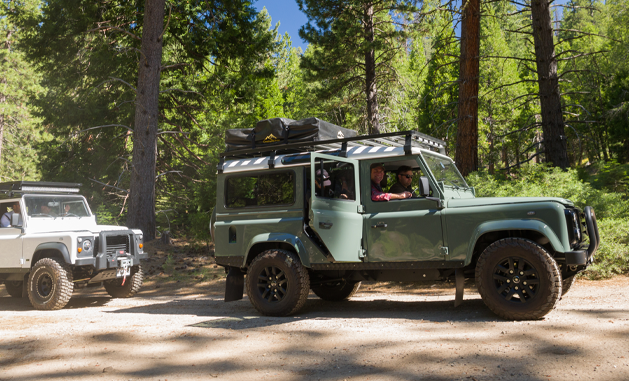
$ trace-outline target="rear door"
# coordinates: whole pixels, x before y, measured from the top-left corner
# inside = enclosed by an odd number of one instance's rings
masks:
[[[310,225],[329,250],[336,262],[360,262],[362,257],[362,247],[363,217],[357,212],[360,205],[360,193],[357,188],[359,176],[359,170],[358,161],[324,154],[311,153],[311,194]]]

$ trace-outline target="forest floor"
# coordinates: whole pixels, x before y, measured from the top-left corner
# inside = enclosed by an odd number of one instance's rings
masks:
[[[491,313],[482,302],[473,284],[467,284],[463,305],[454,308],[454,285],[445,283],[431,285],[403,284],[395,282],[365,282],[355,297],[348,301],[336,303],[322,301],[312,294],[303,310],[295,316],[280,318],[260,316],[247,299],[230,303],[223,303],[224,270],[215,265],[210,254],[211,248],[178,241],[173,246],[147,245],[152,258],[145,265],[146,278],[143,288],[133,299],[111,299],[102,287],[77,290],[67,307],[58,311],[35,311],[27,300],[10,298],[0,285],[0,380],[93,380],[232,380],[255,379],[298,380],[570,380],[578,379],[629,380],[629,277],[622,276],[602,281],[579,280],[553,311],[542,320],[518,322],[502,320]]]

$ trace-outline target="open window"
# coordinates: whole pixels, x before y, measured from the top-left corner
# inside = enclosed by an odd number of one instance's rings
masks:
[[[358,213],[360,204],[360,197],[357,191],[358,169],[358,161],[324,154],[311,153],[311,210],[309,222],[310,226],[325,245],[336,262],[359,262],[362,257],[362,236],[363,226],[362,215]]]

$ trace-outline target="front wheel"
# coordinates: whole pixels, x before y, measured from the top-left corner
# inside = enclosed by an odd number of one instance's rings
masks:
[[[132,267],[132,272],[133,274],[125,279],[121,278],[105,281],[104,286],[109,295],[115,298],[129,298],[135,295],[141,287],[143,282],[143,275],[141,265]]]
[[[72,272],[68,266],[53,258],[43,258],[36,263],[33,267],[28,280],[28,296],[31,303],[35,309],[42,310],[57,310],[63,308],[69,301],[73,292],[73,281]]]
[[[479,258],[476,268],[476,284],[483,301],[494,313],[503,318],[510,320],[526,320],[539,319],[553,310],[562,293],[561,276],[556,262],[543,248],[530,240],[519,238],[507,238],[498,241],[486,248]]]
[[[342,301],[351,298],[359,289],[361,282],[353,282],[342,279],[342,280],[335,281],[324,283],[311,287],[312,291],[320,298],[327,301]]]
[[[276,316],[287,316],[295,313],[302,308],[307,299],[309,290],[309,275],[307,271],[302,265],[299,258],[293,253],[285,250],[273,249],[259,254],[253,261],[249,267],[246,279],[247,294],[254,307],[263,315]]]
[[[5,287],[9,295],[14,298],[20,298],[22,297],[22,293],[23,283],[22,281],[5,281]]]

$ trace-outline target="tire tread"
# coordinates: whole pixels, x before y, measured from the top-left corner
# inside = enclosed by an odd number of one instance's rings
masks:
[[[562,294],[562,282],[559,267],[555,261],[544,248],[527,239],[519,238],[506,238],[495,242],[486,248],[480,256],[477,263],[475,272],[476,284],[483,301],[488,308],[497,315],[508,320],[533,320],[540,319],[554,309]],[[487,262],[495,252],[503,250],[508,250],[517,247],[534,253],[542,263],[545,268],[545,273],[549,275],[548,281],[550,281],[551,291],[547,297],[536,310],[524,312],[512,311],[506,310],[491,297],[487,297],[489,292],[495,292],[490,288],[494,285],[484,285],[481,271],[487,266]]]

